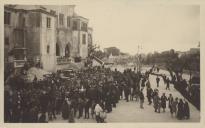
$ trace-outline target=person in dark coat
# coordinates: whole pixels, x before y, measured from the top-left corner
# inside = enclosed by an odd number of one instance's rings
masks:
[[[62,115],[63,119],[68,119],[69,113],[68,105],[65,99],[62,106]]]
[[[165,85],[167,81],[167,78],[165,74],[162,76],[164,83]]]
[[[190,111],[188,102],[185,100],[184,101],[184,117],[185,119],[189,119],[190,117]]]
[[[150,106],[152,102],[151,98],[152,100],[152,95],[153,91],[151,87],[148,87],[147,90],[147,98]]]
[[[33,106],[30,110],[29,114],[30,112],[29,117],[30,115],[30,121],[28,122],[33,123],[39,122],[38,121],[38,111],[37,106]]]
[[[123,99],[123,87],[120,83],[119,85],[119,91],[120,99]]]
[[[13,96],[14,102],[12,105],[12,122],[16,123],[19,122],[20,122],[21,116],[21,110],[22,108],[21,103],[21,99],[20,92],[16,92]]]
[[[172,107],[173,102],[174,100],[172,94],[169,94],[168,101],[168,105],[170,110],[171,116],[173,114]]]
[[[183,99],[180,99],[178,105],[177,119],[182,120],[183,118],[183,116],[184,112],[183,114],[184,110],[184,104],[182,100]]]
[[[157,92],[155,90],[155,94],[153,96],[153,102],[154,106],[154,110],[156,113],[158,109],[159,101],[160,97],[159,97]]]
[[[158,88],[159,86],[160,78],[157,76],[156,80],[157,86]]]
[[[27,123],[29,122],[29,117],[30,119],[29,115],[30,117],[29,113],[30,115],[29,110],[30,112],[29,108],[25,108],[22,115],[22,122]]]
[[[170,90],[170,82],[169,78],[167,78],[166,83],[166,91],[167,89]]]
[[[81,98],[79,98],[78,101],[78,109],[79,113],[78,118],[81,118],[83,115],[84,104],[84,100]]]
[[[89,109],[91,106],[91,101],[89,99],[85,99],[85,110],[84,108],[85,113],[85,117],[83,118],[88,119],[89,119]]]
[[[46,120],[46,114],[44,113],[42,113],[39,118],[38,121],[40,123],[48,123]]]
[[[116,108],[116,104],[117,100],[116,97],[117,93],[115,87],[112,87],[111,96],[111,102],[113,107]]]
[[[41,112],[44,113],[47,111],[48,104],[49,98],[47,93],[45,92],[47,91],[42,91],[42,93],[40,97],[40,100]]]
[[[128,91],[130,91],[128,86],[126,84],[124,87],[124,92],[126,101],[129,102],[129,96],[130,92]]]
[[[141,87],[144,88],[145,86],[146,78],[143,78],[141,83]]]
[[[141,89],[139,97],[140,97],[140,108],[143,109],[144,107],[143,108],[144,98],[143,89]]]
[[[68,120],[69,123],[75,123],[74,114],[74,108],[72,106],[71,109]]]
[[[159,97],[157,108],[158,106],[157,110],[159,114],[162,106],[162,104],[161,99]]]
[[[12,104],[11,97],[9,93],[9,91],[5,91],[4,96],[4,122],[10,122],[11,120],[11,116],[12,116],[11,112]]]
[[[165,93],[163,93],[163,95],[161,97],[161,106],[163,110],[163,112],[165,112],[166,106],[167,96],[166,98]]]
[[[106,109],[108,113],[112,111],[111,97],[110,92],[108,92],[106,96],[105,105],[105,109]]]
[[[176,97],[175,100],[174,99],[171,105],[172,112],[171,115],[172,117],[174,113],[176,117],[177,115],[177,109],[178,101],[178,97]]]

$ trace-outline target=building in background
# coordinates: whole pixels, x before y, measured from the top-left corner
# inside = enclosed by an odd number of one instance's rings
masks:
[[[88,24],[89,20],[83,17],[76,14],[74,8],[75,10],[75,5],[51,6],[47,5],[43,6],[29,5],[5,5],[4,16],[4,42],[5,46],[4,51],[5,65],[13,65],[15,68],[22,67],[26,61],[31,61],[38,64],[44,69],[48,71],[55,71],[62,68],[69,68],[70,63],[81,62],[88,56],[88,41],[90,44],[90,36],[92,39],[92,29],[88,29]]]

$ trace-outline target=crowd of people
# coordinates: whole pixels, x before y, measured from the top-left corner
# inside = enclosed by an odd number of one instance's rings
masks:
[[[159,91],[158,89],[154,89],[154,92],[149,86],[147,89],[147,96],[149,103],[149,105],[151,105],[153,101],[154,111],[154,112],[159,113],[160,113],[162,108],[163,111],[161,112],[166,112],[165,111],[167,107],[167,103],[168,104],[168,108],[170,111],[172,118],[175,115],[176,118],[180,120],[185,119],[189,119],[190,117],[190,112],[189,105],[186,99],[177,98],[179,97],[174,98],[170,92],[168,98],[165,93],[161,93],[163,94],[160,96],[159,95]]]
[[[68,79],[62,79],[58,73],[56,73],[46,77],[43,80],[39,80],[35,77],[32,83],[27,83],[18,79],[12,79],[12,83],[9,83],[10,89],[5,90],[4,111],[5,118],[5,122],[24,122],[35,123],[33,122],[45,123],[56,119],[58,117],[55,115],[61,115],[63,119],[67,120],[71,123],[75,122],[75,118],[82,118],[87,119],[91,118],[95,119],[97,123],[101,123],[105,122],[106,114],[112,112],[112,109],[116,107],[119,100],[124,99],[128,102],[136,100],[136,101],[140,101],[140,108],[143,109],[144,99],[145,101],[144,91],[146,87],[146,89],[149,105],[153,104],[155,112],[160,112],[161,107],[165,112],[167,101],[168,103],[171,114],[176,114],[178,119],[188,119],[190,116],[188,102],[184,100],[176,98],[174,99],[171,94],[167,98],[164,93],[160,98],[158,88],[153,91],[149,80],[149,76],[153,69],[151,69],[143,74],[140,72],[136,72],[136,70],[128,69],[124,70],[124,72],[119,72],[116,68],[113,72],[110,68],[98,67],[88,67],[90,68],[83,69],[79,71],[75,71],[75,75]],[[159,86],[159,78],[157,77],[156,81]]]

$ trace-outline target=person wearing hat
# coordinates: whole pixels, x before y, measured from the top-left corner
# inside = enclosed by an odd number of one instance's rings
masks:
[[[75,123],[75,118],[73,117],[75,117],[74,113],[74,109],[72,105],[71,108],[68,120],[69,123]]]
[[[159,103],[159,99],[160,99],[157,92],[156,93],[156,89],[154,92],[155,92],[153,99],[154,108],[155,112],[157,112]]]
[[[171,107],[173,103],[174,99],[172,95],[173,94],[169,94],[168,101],[168,105],[170,110],[171,116],[173,114],[172,107]]]
[[[156,79],[157,87],[159,87],[160,77],[159,79],[158,74]]]
[[[185,98],[184,100],[184,117],[185,119],[189,119],[190,117],[190,110],[188,102]]]
[[[144,97],[143,90],[142,88],[139,95],[140,101],[140,108],[143,109],[144,109],[143,105],[144,101]]]
[[[161,97],[161,104],[163,111],[164,112],[165,112],[166,106],[166,101],[168,100],[166,96],[165,97],[165,93],[163,93],[163,95]]]
[[[152,95],[153,91],[151,87],[147,87],[147,98],[150,106],[152,102],[151,98],[152,100]]]

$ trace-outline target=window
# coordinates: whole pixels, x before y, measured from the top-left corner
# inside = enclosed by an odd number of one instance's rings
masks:
[[[85,44],[86,44],[86,34],[83,34],[82,39],[82,43]]]
[[[39,13],[35,13],[37,14],[34,14],[35,18],[35,23],[36,27],[40,27],[41,23],[40,20],[41,22],[41,17]]]
[[[71,19],[68,15],[67,20],[67,27],[70,27],[71,26],[70,21]]]
[[[59,14],[59,24],[62,25],[64,24],[64,14]]]
[[[51,26],[51,18],[47,17],[47,28],[50,28]]]
[[[8,24],[9,25],[10,24],[10,20],[11,14],[10,12],[4,12],[4,24]]]
[[[88,34],[88,43],[92,44],[92,35],[90,34]]]
[[[24,41],[25,37],[24,34],[24,30],[22,29],[14,29],[13,31],[15,43],[15,45],[20,47],[24,47]]]
[[[73,30],[77,30],[77,21],[73,21]]]
[[[81,29],[82,31],[86,31],[87,33],[87,23],[82,23]]]
[[[47,54],[49,54],[50,50],[50,46],[48,44],[47,46]]]
[[[9,45],[9,38],[7,37],[5,37],[4,40],[5,45]]]
[[[70,49],[68,43],[65,48],[65,55],[66,57],[70,57]]]
[[[25,21],[26,23],[25,18],[24,16],[23,19],[22,24],[24,28],[25,26]]]
[[[60,49],[58,43],[56,43],[56,56],[60,56]]]

